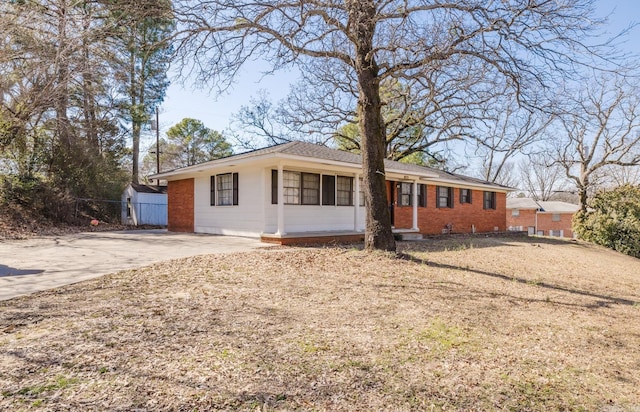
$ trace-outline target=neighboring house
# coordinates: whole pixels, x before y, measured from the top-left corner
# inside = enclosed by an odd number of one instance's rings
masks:
[[[264,241],[280,243],[294,243],[296,239],[324,240],[353,238],[362,239],[365,226],[365,210],[362,189],[362,175],[361,156],[305,142],[291,142],[158,174],[150,177],[168,180],[168,226],[171,231],[191,232],[260,237]],[[426,167],[385,160],[385,173],[392,223],[396,232],[408,233],[416,236],[449,233],[493,232],[506,230],[506,194],[511,188]]]
[[[130,183],[125,189],[122,195],[122,223],[128,225],[167,225],[167,186],[154,186],[135,183]]]
[[[527,231],[531,235],[535,234],[540,235],[572,238],[574,235],[572,229],[572,223],[573,215],[579,210],[579,206],[574,204],[556,201],[536,201],[530,198],[508,198],[506,202],[507,206],[507,226],[509,230]]]

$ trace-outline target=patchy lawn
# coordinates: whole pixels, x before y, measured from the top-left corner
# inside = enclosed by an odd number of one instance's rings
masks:
[[[367,254],[355,248],[280,248],[243,254],[201,256],[118,273],[87,282],[0,303],[0,409],[15,410],[453,410],[640,410],[640,260],[581,243],[539,239],[476,238],[401,244],[406,256],[402,261],[383,253]]]

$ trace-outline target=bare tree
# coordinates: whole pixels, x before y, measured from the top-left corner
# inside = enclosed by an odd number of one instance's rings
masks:
[[[466,140],[467,150],[472,152],[469,157],[479,159],[481,164],[481,177],[487,181],[504,184],[510,186],[516,184],[517,180],[514,157],[529,154],[529,149],[543,138],[547,128],[552,121],[553,115],[548,114],[549,110],[545,110],[540,106],[533,108],[519,106],[515,99],[500,92],[504,97],[494,100],[492,106],[486,109],[486,113],[483,117],[476,120],[474,132],[470,138]]]
[[[521,182],[520,188],[527,191],[529,195],[536,200],[545,201],[549,200],[557,193],[565,189],[564,170],[560,166],[554,163],[545,153],[539,154],[532,154],[523,159],[518,163],[519,173],[519,178]]]
[[[587,210],[589,194],[599,183],[601,172],[613,166],[620,167],[638,166],[640,160],[640,95],[637,86],[624,77],[611,75],[604,75],[585,85],[581,90],[564,92],[568,109],[561,117],[561,128],[555,140],[554,149],[555,163],[563,168],[567,177],[576,187],[582,212]]]
[[[640,185],[640,164],[633,166],[611,166],[603,168],[599,174],[601,176],[597,179],[608,189],[623,186],[636,186]]]
[[[589,55],[591,64],[601,50],[585,43],[597,21],[593,14],[593,0],[562,2],[537,0],[489,2],[478,0],[431,2],[416,0],[346,0],[303,0],[263,2],[251,0],[176,0],[175,7],[181,30],[177,40],[183,63],[197,72],[200,80],[210,82],[221,88],[229,84],[242,65],[258,54],[272,65],[273,71],[297,63],[304,73],[310,63],[312,68],[325,67],[324,73],[330,70],[347,83],[326,85],[353,92],[357,97],[356,113],[362,142],[361,146],[367,214],[365,245],[367,249],[395,250],[386,198],[384,165],[386,128],[382,113],[383,99],[381,93],[381,82],[392,78],[410,81],[412,90],[428,90],[433,73],[442,73],[451,77],[451,83],[461,90],[465,78],[470,80],[468,93],[472,96],[475,76],[482,75],[501,80],[523,105],[538,103],[538,94],[560,79],[572,75],[582,56]]]
[[[232,133],[236,142],[240,147],[251,150],[257,149],[265,144],[270,145],[285,143],[294,140],[296,134],[288,125],[288,120],[282,116],[281,105],[275,105],[270,99],[268,93],[264,90],[260,90],[257,96],[250,99],[249,105],[243,105],[238,112],[232,115],[232,122],[233,128]]]

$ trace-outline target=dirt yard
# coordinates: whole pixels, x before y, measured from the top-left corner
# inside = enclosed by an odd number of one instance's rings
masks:
[[[578,242],[520,238],[476,238],[401,244],[404,259],[381,253],[367,254],[355,248],[279,248],[248,253],[189,258],[115,274],[87,282],[0,303],[0,410],[356,410],[564,410],[639,411],[640,403],[640,260]]]

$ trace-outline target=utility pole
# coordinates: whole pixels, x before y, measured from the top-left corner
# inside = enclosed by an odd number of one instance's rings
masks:
[[[155,109],[156,119],[156,173],[160,173],[160,158],[159,137],[159,111],[157,105]],[[159,185],[159,178],[157,184]]]
[[[151,129],[156,131],[156,146],[155,150],[156,158],[156,173],[160,173],[160,158],[159,137],[160,133],[159,128],[159,110],[156,105],[155,112],[156,117],[154,121],[151,122]],[[159,187],[160,180],[161,179],[157,179],[157,184]]]

